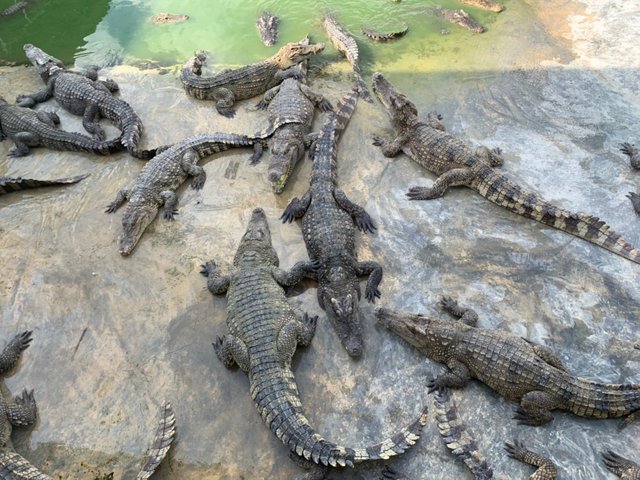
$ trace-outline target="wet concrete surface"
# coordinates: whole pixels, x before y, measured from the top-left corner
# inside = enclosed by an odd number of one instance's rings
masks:
[[[299,225],[280,225],[277,219],[291,198],[305,192],[311,165],[306,160],[282,196],[274,196],[266,179],[266,161],[255,167],[247,165],[251,150],[237,150],[203,161],[208,178],[203,190],[181,189],[177,221],[155,220],[130,258],[122,258],[117,251],[121,212],[109,216],[103,211],[119,189],[131,184],[143,163],[123,153],[106,158],[36,149],[27,158],[7,159],[9,142],[0,143],[0,174],[53,178],[91,172],[91,176],[77,185],[0,196],[0,326],[4,340],[25,329],[34,329],[34,342],[5,386],[14,394],[35,387],[40,414],[36,427],[13,434],[16,450],[54,478],[93,479],[114,472],[115,478],[132,478],[150,440],[163,399],[172,401],[178,422],[178,441],[157,474],[158,479],[250,479],[293,478],[302,472],[288,460],[287,450],[264,426],[249,397],[247,377],[240,371],[227,371],[214,356],[210,343],[225,330],[225,299],[209,295],[199,265],[210,258],[228,266],[253,207],[262,206],[269,216],[274,243],[284,269],[306,256]],[[452,189],[443,199],[409,203],[404,194],[410,185],[427,185],[435,178],[404,156],[389,161],[370,142],[371,134],[391,135],[390,124],[380,106],[360,102],[339,146],[339,180],[345,194],[368,210],[379,227],[375,235],[358,235],[359,258],[378,260],[384,267],[381,305],[442,316],[435,306],[442,295],[452,295],[479,312],[481,326],[504,329],[552,347],[574,374],[599,381],[640,383],[640,351],[633,349],[640,331],[640,266],[583,241],[498,208],[468,189]],[[445,126],[471,143],[503,148],[507,174],[565,208],[597,214],[633,244],[640,244],[639,220],[625,196],[640,180],[617,149],[622,141],[640,141],[637,89],[639,62],[637,32],[623,28],[633,12],[628,3],[612,0],[566,1],[552,20],[551,1],[530,2],[541,18],[521,31],[531,42],[510,43],[501,68],[471,73],[388,71],[388,78],[404,87],[424,114],[433,108],[443,113]],[[432,406],[425,382],[443,369],[374,323],[373,306],[362,303],[365,351],[359,362],[350,360],[317,304],[314,286],[290,299],[296,309],[321,316],[313,344],[295,355],[294,369],[308,417],[319,432],[332,441],[357,446],[375,442],[413,420],[425,404]],[[609,448],[640,462],[637,423],[619,432],[619,420],[586,420],[558,412],[550,425],[538,428],[520,426],[510,419],[514,406],[477,382],[455,395],[462,415],[499,478],[525,478],[531,470],[506,457],[501,443],[517,439],[557,462],[561,478],[588,479],[612,478],[600,461],[599,451]],[[264,126],[266,115],[250,110],[258,99],[242,102],[236,120],[218,116],[210,103],[187,98],[176,75],[118,66],[101,73],[119,82],[122,95],[145,120],[144,147],[177,141],[192,134],[211,131],[252,132]],[[392,465],[411,478],[471,478],[463,465],[448,454],[432,416],[420,443]],[[335,102],[350,85],[349,66],[344,63],[313,72],[313,87]],[[2,95],[11,100],[16,94],[41,88],[40,80],[31,68],[1,68]],[[330,478],[375,479],[381,465],[331,472]],[[64,128],[82,131],[80,122],[49,101],[43,108],[59,111]]]

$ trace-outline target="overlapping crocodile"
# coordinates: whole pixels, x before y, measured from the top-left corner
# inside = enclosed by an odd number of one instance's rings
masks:
[[[25,1],[21,1],[15,3],[7,8],[1,12],[0,13],[0,17],[4,17],[11,16],[21,11],[25,10],[28,5],[29,4]]]
[[[355,226],[365,232],[373,232],[375,227],[369,214],[361,207],[351,202],[337,184],[337,140],[349,121],[357,100],[357,94],[352,91],[344,96],[338,104],[336,113],[329,113],[320,136],[310,152],[313,163],[309,190],[299,199],[294,197],[282,215],[283,222],[291,222],[297,218],[301,218],[303,236],[309,257],[316,267],[314,275],[318,283],[318,302],[326,312],[348,354],[354,357],[362,355],[363,345],[359,303],[361,293],[358,276],[369,275],[364,296],[372,303],[380,294],[378,286],[382,278],[382,267],[374,261],[358,262],[355,250]]]
[[[106,213],[113,213],[128,199],[128,204],[122,219],[122,232],[119,242],[119,250],[122,255],[131,254],[148,225],[152,222],[161,207],[164,206],[164,219],[173,220],[177,210],[178,199],[176,189],[185,182],[190,175],[194,177],[191,186],[197,190],[202,188],[206,179],[206,174],[203,168],[197,165],[201,158],[235,147],[254,147],[255,152],[249,162],[254,163],[258,160],[262,152],[262,142],[242,135],[219,133],[193,135],[174,145],[158,148],[158,155],[148,162],[140,172],[133,186],[129,189],[121,189],[112,203],[107,206]]]
[[[553,419],[552,410],[559,409],[584,417],[599,418],[627,417],[627,422],[635,417],[640,409],[640,384],[604,384],[583,379],[570,374],[557,356],[551,349],[506,332],[474,327],[478,316],[473,310],[461,307],[450,298],[444,298],[440,305],[450,314],[461,319],[457,321],[437,319],[379,308],[376,313],[380,323],[416,347],[429,358],[447,366],[447,371],[427,383],[430,392],[442,387],[463,388],[472,377],[480,380],[505,398],[519,402],[515,417],[522,424],[538,426],[548,423]]]
[[[492,0],[458,0],[462,3],[487,10],[497,13],[501,12],[503,9],[502,5]]]
[[[362,32],[364,35],[372,40],[381,42],[385,42],[403,37],[407,33],[409,28],[407,23],[405,23],[402,29],[386,33],[382,33],[372,28],[363,27]]]
[[[0,195],[6,194],[26,189],[73,184],[78,182],[88,177],[90,175],[88,174],[72,177],[49,180],[41,180],[18,177],[12,177],[0,176]]]
[[[603,461],[611,472],[624,480],[640,480],[640,465],[619,455],[611,450],[608,450],[602,453]]]
[[[215,100],[217,112],[231,119],[236,113],[232,107],[236,101],[250,98],[264,93],[278,84],[288,76],[301,77],[300,71],[292,67],[324,49],[324,43],[307,45],[300,43],[289,43],[281,48],[278,52],[271,57],[261,62],[234,69],[225,70],[210,77],[201,77],[202,67],[207,59],[205,53],[197,53],[194,58],[187,62],[183,68],[180,77],[187,94],[201,100]]]
[[[451,23],[462,27],[475,33],[481,33],[485,32],[485,28],[481,24],[471,17],[468,13],[461,9],[457,10],[444,8],[427,8],[427,13],[437,16]]]
[[[403,452],[416,442],[426,421],[426,411],[411,425],[379,444],[363,448],[350,448],[337,445],[321,437],[311,426],[305,415],[291,368],[292,358],[298,346],[309,346],[315,331],[317,317],[298,318],[287,301],[283,287],[296,284],[310,271],[310,262],[299,262],[288,272],[278,268],[279,258],[271,243],[271,235],[264,210],[254,209],[233,261],[233,267],[230,275],[222,275],[214,262],[207,262],[201,272],[207,277],[207,288],[214,294],[227,294],[227,333],[214,342],[215,353],[226,367],[238,366],[248,375],[251,396],[264,422],[290,450],[293,458],[309,461],[318,466],[349,466],[369,460],[388,458]]]
[[[263,11],[260,17],[256,21],[256,26],[262,41],[267,46],[273,46],[277,42],[279,22],[279,17],[273,15],[267,11]]]
[[[442,197],[450,186],[467,186],[492,202],[511,211],[584,239],[639,264],[640,251],[615,232],[603,221],[596,217],[582,213],[574,213],[554,205],[537,194],[524,189],[494,168],[502,163],[499,150],[481,147],[474,152],[456,137],[446,132],[437,113],[430,113],[427,122],[420,121],[415,105],[379,73],[375,73],[373,83],[373,90],[389,115],[397,136],[393,141],[387,141],[379,137],[374,137],[374,144],[382,147],[382,153],[391,158],[402,151],[424,168],[439,176],[430,187],[414,187],[409,190],[408,197],[413,200],[430,199]]]

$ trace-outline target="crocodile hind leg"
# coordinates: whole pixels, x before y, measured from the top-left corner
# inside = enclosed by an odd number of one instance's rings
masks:
[[[37,118],[44,123],[51,127],[55,127],[60,124],[60,119],[58,115],[54,112],[44,111],[37,111]]]
[[[557,469],[551,460],[528,449],[520,441],[514,441],[514,443],[505,443],[505,449],[510,457],[533,466],[538,467],[536,471],[528,478],[531,480],[556,480],[557,476]]]
[[[368,232],[373,233],[376,228],[369,214],[360,206],[350,201],[344,192],[336,186],[333,190],[333,196],[339,206],[351,216],[356,226],[362,231],[366,233]]]
[[[194,178],[191,184],[191,187],[196,190],[202,189],[206,180],[206,173],[204,169],[196,164],[200,159],[196,151],[192,149],[188,149],[183,155],[180,164],[183,171]]]
[[[315,333],[318,316],[309,316],[306,312],[302,319],[298,319],[292,320],[283,325],[278,334],[277,339],[277,344],[278,352],[281,357],[281,362],[288,362],[293,355],[297,346],[308,347],[311,342]]]
[[[631,202],[633,207],[637,214],[640,214],[640,195],[637,194],[633,192],[629,192],[627,196],[627,198],[629,198]]]
[[[39,138],[37,134],[30,132],[17,132],[13,137],[14,144],[14,148],[10,149],[7,156],[14,158],[28,155],[29,151],[29,147],[34,147],[39,145]]]
[[[103,80],[98,80],[97,83],[103,86],[111,93],[113,93],[119,91],[119,86],[114,80],[110,79],[107,79]]]
[[[249,371],[250,363],[248,350],[244,342],[237,337],[229,334],[222,337],[218,336],[215,343],[212,344],[216,355],[226,368],[231,368],[237,364],[245,373]]]
[[[380,298],[381,294],[378,288],[383,276],[383,271],[381,266],[377,262],[371,261],[357,263],[357,272],[358,276],[369,275],[365,289],[365,297],[369,302],[374,303],[376,298]]]
[[[382,137],[376,136],[371,137],[373,141],[373,145],[381,147],[381,151],[385,157],[395,157],[400,153],[405,142],[402,137],[398,137],[391,141],[384,140]]]
[[[439,303],[440,307],[445,311],[451,315],[460,319],[464,323],[471,326],[476,326],[478,319],[478,315],[473,309],[460,306],[457,301],[450,297],[442,297]]]
[[[523,341],[524,340],[531,345],[536,355],[548,364],[563,371],[568,371],[562,361],[552,349],[546,346],[538,344],[527,339],[523,337]]]
[[[33,390],[30,391],[24,390],[20,396],[15,397],[14,402],[11,404],[6,406],[6,415],[12,425],[17,426],[29,426],[36,422],[37,414],[37,407],[34,396]]]
[[[280,85],[278,85],[265,92],[264,96],[255,107],[260,110],[265,110],[273,99],[277,94],[280,90]]]
[[[448,171],[439,176],[433,183],[431,187],[411,187],[406,195],[412,200],[427,200],[442,197],[446,192],[449,187],[455,186],[468,185],[475,176],[474,172],[469,168],[455,168]]]
[[[216,96],[217,99],[216,104],[216,109],[218,113],[228,118],[233,118],[237,112],[232,108],[235,102],[235,94],[230,90],[222,87],[216,90]]]
[[[99,123],[99,120],[101,116],[99,109],[97,105],[92,103],[87,106],[84,111],[82,123],[85,130],[93,135],[96,140],[102,141],[107,137],[103,128]]]
[[[125,189],[118,190],[118,192],[113,202],[107,205],[105,212],[108,213],[115,213],[118,208],[128,199],[129,195],[129,190]]]
[[[513,418],[517,420],[519,424],[535,426],[543,425],[553,420],[553,415],[549,412],[557,407],[558,403],[553,397],[546,393],[541,391],[530,391],[523,396],[520,403],[520,406],[516,408],[516,412]]]
[[[299,199],[296,197],[294,197],[286,208],[281,217],[280,217],[283,223],[292,223],[295,219],[300,218],[304,215],[311,202],[311,191],[307,190],[303,196]]]
[[[0,374],[1,374],[12,368],[17,362],[21,354],[29,345],[32,340],[32,331],[25,331],[15,336],[7,345],[0,354]]]
[[[610,471],[619,477],[623,479],[635,480],[640,478],[640,465],[619,455],[611,450],[608,450],[602,453],[603,461]]]
[[[209,291],[214,294],[222,294],[226,292],[230,284],[231,277],[229,276],[221,275],[215,261],[209,261],[202,265],[201,274],[207,277],[207,286]]]
[[[444,387],[453,388],[462,388],[467,385],[471,378],[468,368],[462,363],[455,359],[451,359],[446,363],[450,370],[427,382],[428,393],[431,393],[436,390]]]
[[[179,212],[177,207],[178,203],[178,196],[174,191],[166,190],[159,193],[164,202],[164,210],[163,215],[165,219],[171,221],[175,219],[175,215]]]

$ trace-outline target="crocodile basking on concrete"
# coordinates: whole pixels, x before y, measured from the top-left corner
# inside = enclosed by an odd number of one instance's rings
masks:
[[[362,32],[364,35],[372,40],[381,42],[385,42],[403,37],[407,33],[409,28],[407,23],[404,23],[403,29],[390,32],[386,33],[382,33],[370,28],[363,27]]]
[[[256,26],[262,41],[267,46],[273,46],[277,42],[279,22],[279,17],[273,15],[267,11],[263,11],[260,17],[256,21]]]
[[[105,139],[105,133],[99,122],[101,117],[109,118],[123,132],[119,139],[123,147],[127,149],[132,156],[144,159],[150,158],[155,154],[155,150],[138,150],[138,145],[142,131],[142,122],[130,105],[121,99],[114,97],[112,93],[118,90],[117,84],[111,80],[99,81],[96,67],[90,68],[83,74],[67,70],[61,61],[30,44],[25,44],[24,50],[29,60],[36,68],[46,86],[43,90],[31,95],[20,95],[17,100],[19,106],[32,107],[53,97],[63,108],[73,114],[83,116],[83,127],[99,140]]]
[[[0,176],[0,195],[6,194],[22,190],[43,187],[64,185],[77,183],[90,175],[88,174],[52,180],[41,180],[18,177],[10,177]]]
[[[235,115],[235,111],[232,107],[236,101],[250,98],[264,93],[290,76],[301,77],[300,71],[293,67],[324,49],[324,43],[307,45],[300,43],[288,43],[271,57],[261,62],[234,69],[225,70],[210,77],[201,77],[202,68],[207,56],[203,53],[196,54],[194,58],[187,62],[183,68],[180,77],[187,94],[201,100],[216,100],[216,109],[221,115],[231,118]]]
[[[441,307],[455,317],[460,317],[460,321],[442,320],[379,308],[376,313],[380,323],[416,347],[430,359],[444,364],[448,367],[446,372],[428,382],[430,392],[442,387],[463,388],[472,377],[478,379],[506,398],[520,403],[515,416],[519,423],[534,426],[546,424],[553,419],[552,410],[561,409],[583,417],[602,418],[627,417],[627,422],[634,418],[640,410],[640,384],[603,384],[580,378],[569,373],[555,353],[549,348],[532,342],[507,332],[475,327],[478,316],[473,310],[460,307],[453,299],[445,298],[441,300]]]
[[[457,0],[460,2],[468,5],[487,10],[497,13],[501,12],[503,9],[502,5],[492,0]]]
[[[206,179],[206,172],[197,163],[204,157],[236,147],[254,147],[255,152],[250,160],[252,164],[256,163],[262,152],[262,142],[242,135],[221,133],[193,135],[174,145],[158,148],[158,154],[143,167],[131,189],[123,189],[119,191],[114,201],[107,206],[106,213],[113,213],[128,199],[128,204],[122,219],[123,230],[119,242],[119,250],[122,255],[131,254],[148,225],[154,220],[160,208],[164,204],[164,218],[172,221],[177,213],[178,199],[176,189],[185,182],[189,176],[193,176],[192,188],[198,190],[202,188]]]
[[[0,13],[0,17],[5,17],[13,15],[21,11],[25,10],[28,5],[29,4],[25,1],[22,1],[15,3],[7,8],[1,12]]]
[[[6,399],[0,390],[0,478],[4,480],[53,480],[51,477],[41,472],[15,451],[11,442],[11,434],[14,426],[28,426],[35,423],[37,416],[37,405],[32,391],[24,390],[22,394],[14,399]],[[142,467],[135,480],[144,480],[149,478],[154,472],[166,455],[175,437],[175,417],[170,404],[166,403],[151,447],[148,452]],[[17,335],[9,342],[0,355],[0,375],[13,368],[19,359],[22,353],[29,345],[32,340],[32,331],[26,331]]]
[[[415,105],[379,73],[375,73],[373,81],[373,90],[387,111],[397,135],[393,141],[387,141],[379,137],[374,137],[374,145],[382,146],[382,153],[388,157],[394,157],[402,151],[420,165],[438,176],[431,187],[412,187],[407,195],[412,200],[432,199],[442,197],[450,186],[467,186],[494,203],[527,218],[533,219],[591,242],[636,263],[640,263],[640,251],[621,237],[599,218],[583,213],[574,213],[554,205],[535,193],[524,189],[494,168],[502,163],[499,150],[489,150],[485,147],[480,147],[474,152],[456,137],[446,132],[438,114],[430,113],[426,122],[421,121]]]
[[[337,445],[321,437],[311,426],[305,416],[291,366],[292,358],[298,346],[309,346],[315,331],[317,317],[298,317],[287,301],[283,287],[294,285],[311,271],[310,262],[299,262],[288,272],[278,268],[279,258],[271,243],[271,236],[265,213],[262,209],[254,209],[233,261],[233,269],[229,275],[221,275],[215,263],[211,261],[204,264],[202,272],[207,278],[208,289],[214,294],[227,294],[227,334],[217,338],[214,347],[217,356],[226,367],[238,366],[248,375],[251,396],[261,416],[269,428],[289,449],[294,460],[311,462],[318,466],[350,466],[365,461],[388,458],[403,452],[416,442],[426,421],[426,411],[412,424],[379,444],[363,448],[350,448]]]
[[[323,127],[320,137],[311,148],[312,168],[310,187],[300,199],[294,197],[282,215],[283,222],[291,222],[297,218],[302,218],[302,231],[309,257],[316,267],[314,274],[318,284],[318,302],[326,312],[349,356],[358,357],[362,354],[363,344],[359,305],[361,292],[358,276],[369,275],[364,296],[372,303],[380,294],[378,286],[382,278],[382,267],[374,261],[358,262],[355,251],[355,225],[364,232],[373,232],[375,227],[368,213],[361,207],[351,202],[337,184],[337,140],[349,121],[357,100],[357,93],[353,91],[344,96],[339,102],[336,113],[330,113]]]
[[[609,449],[608,451],[602,452],[603,461],[611,472],[624,480],[640,480],[640,465],[619,455]]]
[[[640,150],[633,144],[626,142],[621,144],[620,151],[624,154],[629,157],[631,167],[637,170],[640,170]]]
[[[468,13],[461,9],[460,10],[456,10],[444,8],[430,8],[426,10],[426,12],[439,17],[449,22],[467,29],[475,33],[481,33],[485,32],[485,28],[478,22],[471,17]]]
[[[0,95],[0,141],[7,138],[13,141],[15,146],[9,150],[9,157],[19,157],[28,155],[30,147],[45,147],[51,149],[65,151],[77,151],[103,155],[108,155],[122,149],[120,138],[110,141],[100,141],[76,132],[67,132],[56,127],[60,122],[58,115],[52,112],[40,111],[36,112],[28,108],[8,104]]]

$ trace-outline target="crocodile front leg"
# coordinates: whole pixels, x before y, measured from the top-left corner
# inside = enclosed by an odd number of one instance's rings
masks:
[[[31,108],[38,103],[41,103],[53,97],[54,89],[55,79],[50,79],[46,87],[39,91],[33,94],[29,95],[18,95],[16,98],[16,105],[23,107]]]
[[[250,365],[249,354],[245,343],[237,337],[229,334],[222,337],[217,336],[216,342],[212,344],[216,355],[226,368],[232,368],[235,364],[246,373],[248,373]]]
[[[15,397],[14,402],[6,407],[6,414],[9,421],[13,426],[29,426],[36,422],[37,414],[37,407],[32,389],[30,392],[25,389],[21,395],[22,396]]]
[[[99,108],[96,104],[90,103],[92,104],[88,104],[84,111],[82,123],[85,130],[93,135],[95,139],[99,141],[103,141],[107,137],[103,128],[99,123],[99,120],[101,116]]]
[[[230,285],[231,277],[227,275],[221,275],[215,261],[209,261],[202,265],[201,274],[207,277],[207,287],[210,292],[217,295],[226,293]]]
[[[336,186],[333,190],[333,195],[338,205],[352,217],[355,224],[361,231],[373,233],[376,228],[369,214],[360,206],[350,201],[341,189]]]
[[[536,355],[548,364],[563,371],[567,372],[567,368],[565,366],[562,361],[552,349],[546,346],[538,344],[527,339],[523,338],[525,341],[531,345]]]
[[[474,172],[470,168],[454,168],[444,173],[438,177],[431,187],[411,187],[406,195],[412,200],[427,200],[442,197],[446,192],[449,187],[454,186],[468,185],[475,176]]]
[[[280,90],[280,85],[277,85],[266,92],[263,97],[256,106],[257,109],[262,110],[267,109],[269,104],[277,94]]]
[[[39,146],[40,140],[37,134],[30,132],[19,132],[14,135],[12,139],[14,142],[14,148],[10,149],[8,153],[8,157],[15,158],[20,157],[28,155],[29,151],[29,147]]]
[[[0,374],[1,374],[12,368],[17,362],[22,352],[27,348],[28,348],[32,339],[32,331],[26,331],[17,335],[9,342],[0,355]]]
[[[274,76],[275,80],[282,81],[288,78],[293,78],[297,80],[301,80],[305,77],[304,73],[300,71],[300,69],[296,67],[298,66],[294,66],[287,69],[277,71]]]
[[[96,83],[100,84],[106,88],[110,93],[113,93],[119,91],[119,86],[114,80],[110,79],[106,79],[104,80],[98,80]]]
[[[115,213],[119,207],[121,207],[124,202],[128,199],[130,194],[129,190],[125,189],[118,190],[118,192],[113,202],[107,205],[105,212],[108,213]]]
[[[475,327],[477,323],[478,319],[478,315],[473,309],[460,306],[457,301],[456,301],[450,297],[442,297],[439,303],[440,307],[445,311],[451,315],[460,319],[464,323],[471,326]]]
[[[543,425],[553,420],[553,416],[550,411],[559,406],[557,401],[550,395],[542,391],[530,391],[523,396],[520,403],[513,418],[517,420],[519,424],[525,425],[538,426]]]
[[[447,362],[447,366],[449,367],[449,371],[442,374],[435,378],[427,381],[428,393],[431,393],[437,389],[446,387],[451,388],[462,388],[467,385],[471,378],[468,368],[462,363],[454,359],[452,359]]]
[[[522,442],[514,441],[514,444],[505,443],[505,449],[510,457],[533,466],[538,467],[535,473],[528,478],[535,480],[556,480],[557,476],[557,469],[551,460],[526,448]]]
[[[382,152],[385,157],[395,157],[401,152],[403,147],[405,143],[405,139],[402,137],[397,137],[391,141],[385,140],[381,137],[377,136],[373,136],[373,145],[381,147]]]
[[[194,178],[191,184],[191,187],[196,190],[202,189],[203,186],[206,180],[206,173],[204,169],[196,164],[200,159],[196,151],[192,149],[188,149],[183,155],[181,161],[181,167],[183,171]]]
[[[431,127],[437,130],[444,131],[442,132],[446,131],[445,127],[441,122],[442,118],[443,119],[442,115],[437,112],[433,111],[432,111],[428,113],[427,118],[427,124]]]
[[[317,279],[316,267],[314,265],[311,261],[299,261],[294,265],[290,271],[286,271],[277,267],[272,268],[272,275],[278,284],[284,287],[290,287],[296,285],[305,278]]]
[[[365,297],[369,302],[374,303],[376,298],[380,298],[381,294],[378,288],[383,276],[383,271],[381,266],[377,262],[371,261],[357,263],[357,272],[358,276],[369,275],[365,289]]]
[[[300,218],[305,214],[310,204],[311,200],[311,191],[307,190],[303,196],[299,199],[296,197],[294,197],[286,208],[281,217],[280,217],[283,223],[292,223],[295,219]]]
[[[233,118],[237,112],[232,108],[235,102],[235,95],[231,90],[221,87],[216,90],[216,108],[219,114],[223,115],[227,118]]]
[[[175,215],[178,214],[178,207],[177,209],[178,201],[178,196],[174,191],[170,190],[166,190],[159,193],[162,199],[164,204],[164,209],[163,216],[165,220],[173,221],[175,219]]]
[[[484,146],[479,146],[481,147],[477,147],[475,151],[476,155],[489,164],[493,167],[498,167],[503,165],[504,161],[502,154],[502,150],[497,147],[490,149]]]
[[[54,112],[44,111],[38,111],[36,115],[39,120],[49,126],[54,128],[60,124],[60,119],[58,115]]]
[[[331,104],[324,96],[313,91],[306,85],[302,84],[299,84],[300,91],[319,109],[323,112],[328,112],[333,110],[333,106]]]

